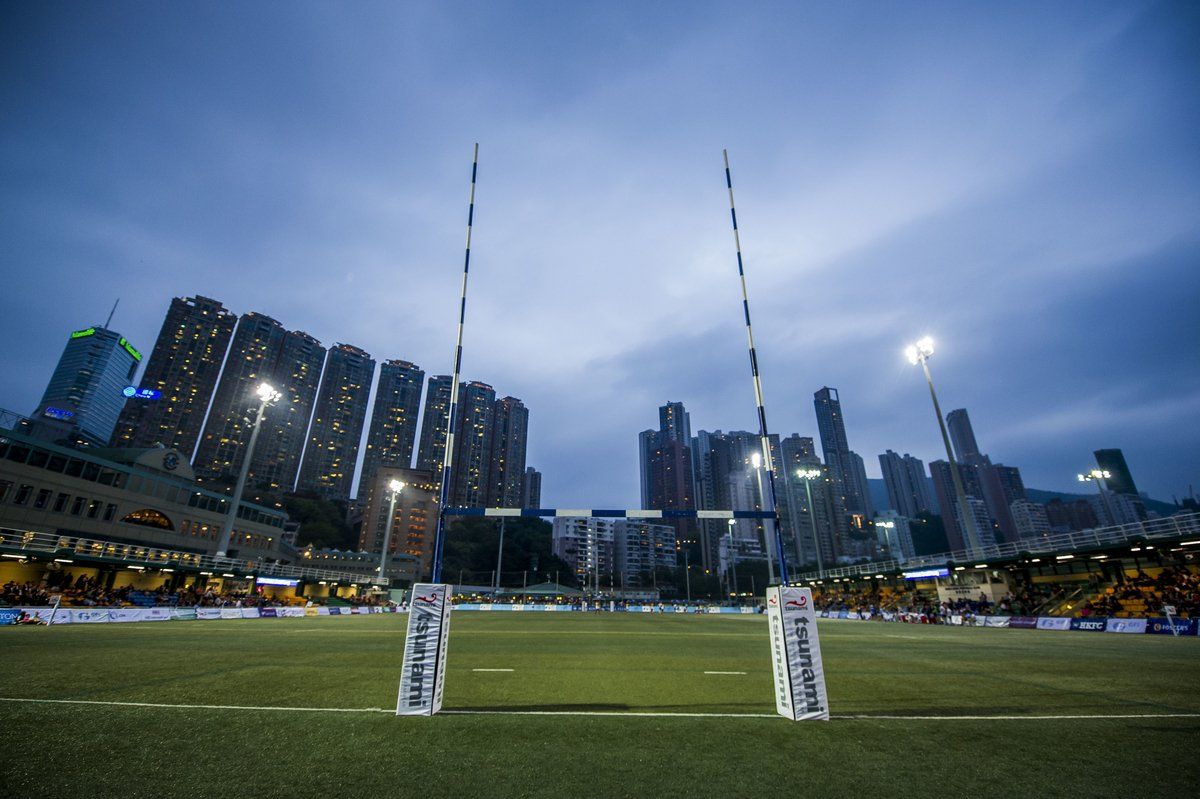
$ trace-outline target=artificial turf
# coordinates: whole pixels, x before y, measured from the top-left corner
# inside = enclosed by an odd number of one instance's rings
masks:
[[[823,622],[819,625],[834,721],[797,723],[774,717],[765,619],[692,615],[460,613],[452,621],[445,710],[474,712],[405,719],[368,708],[394,708],[406,619],[402,616],[86,625],[45,628],[0,628],[1,697],[267,708],[339,708],[345,711],[0,702],[0,795],[7,797],[442,796],[749,796],[772,792],[817,796],[1009,795],[1044,796],[1180,796],[1200,794],[1200,641],[1159,636],[936,627],[866,622]],[[765,714],[761,717],[586,715],[513,715],[516,710],[585,713]],[[879,716],[974,716],[983,718],[883,718]]]

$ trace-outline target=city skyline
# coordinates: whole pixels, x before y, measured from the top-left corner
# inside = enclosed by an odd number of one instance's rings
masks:
[[[519,397],[539,414],[527,457],[544,473],[543,503],[564,506],[636,505],[638,458],[627,435],[645,427],[644,411],[675,397],[706,427],[756,430],[719,154],[729,146],[770,431],[817,435],[807,398],[822,385],[838,386],[869,476],[879,477],[875,455],[890,449],[932,462],[943,456],[920,375],[903,361],[902,346],[926,332],[939,341],[931,366],[946,408],[968,407],[996,462],[1020,464],[1027,485],[1084,494],[1074,479],[1100,449],[1121,448],[1142,491],[1166,501],[1197,481],[1200,327],[1196,314],[1200,158],[1181,133],[1194,127],[1194,14],[1169,4],[892,9],[851,5],[745,16],[731,26],[716,6],[639,12],[635,36],[629,11],[608,8],[586,24],[564,9],[537,23],[554,43],[526,54],[503,8],[487,11],[464,32],[453,8],[423,7],[411,16],[339,12],[337,26],[316,6],[287,17],[252,9],[235,32],[195,9],[151,8],[130,16],[88,9],[15,9],[5,35],[9,61],[4,147],[8,298],[0,332],[23,347],[5,360],[0,408],[31,412],[71,331],[103,319],[114,298],[124,297],[111,326],[148,353],[171,297],[202,295],[284,320],[323,342],[349,341],[380,358],[407,358],[434,375],[450,371],[471,142],[481,140],[479,188],[463,369]],[[304,74],[271,66],[279,54],[312,60]],[[335,28],[355,43],[354,53],[313,31]],[[755,56],[726,62],[729,45]],[[50,292],[43,276],[70,273]]]

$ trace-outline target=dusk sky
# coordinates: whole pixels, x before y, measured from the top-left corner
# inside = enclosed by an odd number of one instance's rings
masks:
[[[1200,5],[1193,3],[349,3],[8,3],[0,11],[0,261],[3,271],[0,407],[32,413],[71,330],[102,322],[119,296],[113,327],[149,354],[171,297],[206,294],[239,313],[258,310],[331,345],[341,341],[445,375],[452,367],[473,142],[481,148],[463,372],[530,407],[529,463],[544,472],[544,507],[638,507],[637,432],[656,426],[659,404],[684,401],[694,429],[757,429],[721,152],[729,148],[770,431],[816,436],[812,393],[826,384],[840,390],[850,445],[878,478],[878,454],[889,448],[930,460],[944,456],[923,378],[902,356],[905,344],[927,333],[939,342],[931,367],[945,409],[968,407],[982,450],[1021,469],[1028,487],[1073,491],[1095,448],[1122,447],[1139,488],[1165,500],[1200,480]]]

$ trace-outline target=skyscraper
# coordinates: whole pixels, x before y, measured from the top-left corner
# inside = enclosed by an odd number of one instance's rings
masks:
[[[454,442],[455,450],[452,464],[450,505],[461,507],[483,507],[487,505],[491,478],[493,430],[496,400],[495,391],[490,385],[477,381],[471,381],[461,385]]]
[[[867,500],[862,494],[862,490],[848,444],[839,396],[836,389],[825,387],[814,393],[814,404],[825,462],[830,470],[835,489],[835,510],[842,517],[841,530],[849,531],[851,514],[866,516],[869,510]]]
[[[110,440],[124,403],[123,389],[131,383],[142,356],[122,335],[104,327],[90,327],[72,332],[33,417],[30,429],[35,436],[52,439],[77,437],[86,442],[103,446]]]
[[[542,476],[541,472],[532,467],[526,467],[525,474],[522,483],[522,494],[521,507],[528,508],[541,508],[541,488]]]
[[[946,414],[946,423],[956,458],[960,462],[966,462],[981,455],[971,423],[966,409],[955,409]]]
[[[375,367],[375,362],[368,353],[357,347],[340,343],[329,350],[318,394],[316,411],[313,417],[297,486],[298,490],[314,492],[328,499],[347,500],[350,495]]]
[[[414,364],[401,360],[388,360],[381,365],[367,440],[358,494],[360,498],[366,498],[366,487],[370,485],[377,470],[382,466],[409,468],[412,463],[424,377],[424,372]]]
[[[923,461],[908,454],[901,456],[889,449],[883,454],[879,455],[879,461],[892,509],[896,510],[902,517],[913,519],[921,512],[935,510],[926,479]]]
[[[160,444],[190,456],[194,453],[237,319],[236,315],[227,309],[218,301],[202,296],[172,300],[141,379],[140,387],[162,392],[156,400],[128,398],[111,439],[111,446],[145,448]]]
[[[490,447],[489,486],[486,502],[489,507],[500,507],[513,508],[522,507],[522,491],[524,479],[528,430],[528,411],[520,399],[509,396],[495,401]]]
[[[1104,479],[1105,487],[1119,494],[1124,494],[1137,497],[1138,493],[1130,471],[1121,449],[1100,449],[1093,452],[1099,469],[1108,471],[1110,476]]]
[[[643,487],[643,506],[648,509],[696,509],[690,442],[690,423],[682,403],[669,403],[659,408],[660,427],[658,431],[646,431],[639,435],[639,456]],[[680,541],[688,539],[695,526],[690,520],[680,519],[673,523]]]
[[[434,483],[440,483],[444,460],[445,438],[449,415],[452,380],[451,376],[440,375],[429,377],[422,418],[417,460],[417,469],[432,472]]]
[[[793,434],[781,440],[780,445],[782,465],[783,491],[780,510],[786,536],[790,539],[791,548],[798,565],[816,564],[819,546],[822,564],[833,564],[836,558],[831,482],[828,472],[816,454],[813,439]],[[796,474],[801,470],[820,470],[821,476],[806,482]],[[807,503],[810,493],[812,497],[812,507]]]
[[[245,447],[248,443],[253,420],[248,418],[248,411],[256,405],[255,388],[262,382],[273,382],[277,355],[286,331],[278,321],[263,314],[248,312],[238,320],[228,358],[220,378],[199,445],[193,460],[193,466],[198,476],[207,481],[221,480],[232,484],[240,468]],[[268,420],[276,408],[268,409]]]
[[[360,484],[359,498],[363,504],[363,520],[357,547],[363,551],[381,552],[389,523],[389,511],[392,497],[388,485],[394,479],[406,484],[396,497],[395,514],[391,521],[392,530],[388,543],[388,552],[406,554],[419,559],[418,578],[430,571],[438,510],[438,494],[430,472],[381,465],[370,482]]]
[[[317,339],[301,331],[287,331],[282,337],[269,382],[281,393],[281,399],[269,408],[255,451],[250,473],[253,477],[253,484],[274,492],[291,492],[295,485],[324,362],[326,351]]]

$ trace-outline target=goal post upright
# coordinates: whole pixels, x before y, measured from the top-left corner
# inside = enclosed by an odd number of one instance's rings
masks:
[[[757,408],[762,462],[767,474],[771,507],[772,536],[779,567],[779,580],[782,585],[788,584],[788,572],[780,528],[780,522],[772,457],[758,364],[752,329],[743,257],[737,221],[727,148],[723,154],[738,272],[741,288],[751,370]]]
[[[479,144],[475,142],[471,177],[465,251],[460,300],[460,314],[458,322],[448,417],[439,494],[438,513],[433,551],[431,582],[437,584],[441,579],[445,534],[445,509],[449,503],[450,481],[454,448],[454,436],[460,380],[467,290],[468,284],[475,194]]]

